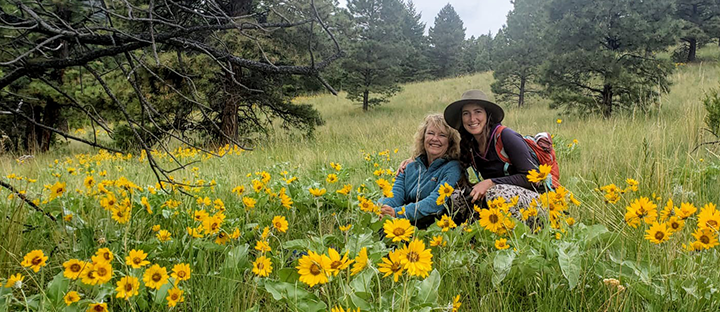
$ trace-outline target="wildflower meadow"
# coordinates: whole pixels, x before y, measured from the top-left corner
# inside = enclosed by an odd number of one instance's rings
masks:
[[[720,82],[718,63],[679,65],[671,92],[647,112],[619,114],[611,118],[564,115],[541,99],[523,109],[506,107],[506,124],[525,134],[547,131],[553,134],[564,186],[544,194],[517,217],[508,213],[516,198],[500,198],[460,225],[447,216],[421,231],[405,220],[379,216],[379,199],[392,196],[393,177],[400,162],[409,156],[414,131],[424,115],[438,111],[467,88],[489,89],[489,73],[410,85],[387,105],[365,114],[342,97],[322,96],[297,98],[298,102],[316,105],[328,122],[311,138],[282,133],[258,142],[253,151],[225,145],[214,150],[222,158],[178,145],[171,152],[153,151],[155,161],[169,163],[175,158],[192,164],[171,174],[173,183],[158,183],[148,166],[148,154],[117,154],[68,143],[47,154],[28,158],[7,154],[0,159],[0,181],[15,186],[15,192],[1,190],[0,311],[548,311],[717,311],[720,307],[720,260],[718,234],[720,227],[720,159],[713,145],[693,151],[694,147],[707,140],[701,96]],[[542,181],[550,171],[542,166],[527,178]],[[439,202],[445,202],[454,187],[443,185]],[[77,129],[78,135],[88,135],[89,129]]]

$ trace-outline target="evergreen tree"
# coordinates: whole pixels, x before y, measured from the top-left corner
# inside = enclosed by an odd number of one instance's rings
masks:
[[[548,62],[544,69],[543,79],[554,105],[561,105],[587,112],[598,111],[608,118],[615,109],[651,103],[656,100],[658,91],[667,91],[669,87],[668,75],[672,68],[668,61],[659,60],[652,54],[675,42],[666,34],[671,32],[674,22],[671,15],[672,3],[668,0],[641,1],[633,0],[552,0],[549,7],[549,26],[546,33],[549,50]]]
[[[421,20],[421,14],[416,11],[414,3],[411,0],[404,4],[406,9],[402,10],[401,29],[403,37],[407,40],[407,58],[402,61],[400,65],[401,69],[400,82],[408,82],[426,80],[432,78],[432,67],[430,66],[429,55],[430,48],[428,38],[424,33],[426,25]]]
[[[546,47],[541,39],[546,23],[545,11],[541,0],[514,0],[514,10],[507,15],[507,26],[503,27],[503,36],[498,36],[496,42],[496,53],[501,55],[499,63],[493,73],[495,80],[491,86],[492,92],[496,94],[499,101],[515,101],[519,107],[523,107],[527,94],[539,93],[540,89],[535,87],[539,69],[546,56]]]
[[[475,72],[475,61],[477,58],[480,51],[478,47],[479,45],[479,40],[475,36],[471,36],[471,37],[463,41],[462,54],[462,59],[459,65],[459,74],[470,74]]]
[[[399,91],[398,79],[401,72],[400,62],[406,59],[407,51],[407,45],[397,21],[402,19],[403,3],[397,0],[350,0],[348,4],[348,9],[355,19],[355,32],[352,36],[349,55],[345,60],[343,68],[348,72],[345,89],[348,93],[346,98],[362,104],[363,110],[367,111],[371,107],[387,102],[389,98]]]
[[[476,57],[473,63],[474,67],[474,71],[478,72],[487,71],[493,70],[494,66],[495,54],[495,40],[491,32],[487,33],[489,34],[479,36],[476,41],[475,49],[477,49]],[[498,33],[497,40],[504,40],[502,33]]]
[[[708,41],[712,38],[720,36],[720,1],[714,0],[677,0],[676,5],[676,15],[681,21],[682,28],[680,38],[684,45],[675,53],[677,58],[684,58],[677,61],[684,61],[691,62],[695,61],[698,45]]]
[[[438,78],[453,76],[459,72],[462,59],[462,51],[465,34],[465,29],[462,21],[452,6],[448,3],[445,7],[443,7],[436,17],[434,27],[429,28],[429,37],[432,47],[432,55],[431,60],[436,67],[435,73]]]

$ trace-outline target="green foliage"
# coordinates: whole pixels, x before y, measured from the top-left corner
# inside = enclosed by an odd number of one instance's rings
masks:
[[[348,2],[348,9],[353,16],[355,23],[354,35],[357,39],[352,42],[349,48],[350,52],[344,63],[344,69],[348,72],[345,88],[348,93],[347,98],[352,101],[362,103],[363,111],[386,102],[395,94],[400,91],[399,83],[399,76],[402,70],[399,64],[407,58],[406,39],[400,27],[395,21],[408,19],[407,7],[401,2],[397,0],[355,0]]]
[[[565,106],[583,113],[600,112],[606,117],[610,116],[616,108],[644,107],[657,101],[658,92],[666,92],[670,83],[667,78],[673,67],[668,62],[657,59],[653,53],[673,43],[672,30],[675,24],[670,13],[672,4],[669,0],[657,1],[624,1],[554,0],[548,7],[550,24],[545,33],[550,47],[548,61],[544,66],[543,81],[551,98],[557,106]]]
[[[527,95],[539,93],[537,82],[539,67],[546,58],[548,48],[545,43],[538,39],[547,25],[543,1],[529,0],[514,1],[514,9],[508,14],[507,23],[503,30],[503,36],[498,36],[496,40],[496,54],[503,57],[497,57],[501,60],[493,73],[495,80],[491,86],[492,92],[498,96],[498,100],[504,102],[515,101],[519,107],[523,107]]]
[[[705,123],[710,131],[716,138],[720,138],[720,93],[717,89],[713,89],[707,94],[703,100],[704,107],[707,112],[705,119]]]
[[[502,56],[496,52],[496,39],[503,37],[501,29],[494,39],[491,33],[480,35],[476,40],[475,49],[477,50],[475,58],[473,62],[474,70],[479,72],[492,70],[497,62],[497,59],[502,59]]]
[[[680,38],[683,43],[677,50],[677,62],[690,62],[695,61],[697,48],[707,42],[712,38],[717,38],[720,34],[720,2],[713,0],[676,0],[676,7],[675,16],[680,20]]]
[[[407,50],[405,59],[403,59],[399,65],[401,69],[400,78],[402,82],[422,81],[433,78],[433,68],[429,59],[430,48],[427,36],[424,34],[426,25],[421,20],[422,15],[416,11],[413,1],[409,0],[404,3],[405,8],[401,13],[401,30],[403,37],[407,40],[407,44],[404,48]]]
[[[443,78],[453,76],[459,73],[461,68],[463,45],[465,34],[465,29],[462,21],[450,3],[443,7],[435,18],[435,25],[429,29],[429,40],[433,47],[432,52],[431,60],[436,67],[435,74],[436,78]]]

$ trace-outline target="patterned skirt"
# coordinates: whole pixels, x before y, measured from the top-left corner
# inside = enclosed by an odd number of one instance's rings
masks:
[[[528,208],[533,200],[539,197],[539,193],[519,186],[508,184],[497,184],[487,190],[482,207],[483,208],[488,208],[488,202],[495,200],[500,197],[504,198],[508,202],[512,201],[516,196],[518,199],[517,204],[509,209],[512,216],[518,220],[522,220],[522,215],[519,209],[524,209]],[[451,196],[450,214],[452,215],[455,222],[459,224],[463,222],[476,220],[478,216],[473,209],[474,204],[470,203],[468,195],[470,190],[469,187],[464,189],[458,188]],[[524,222],[533,229],[537,224],[536,218],[531,218]],[[543,211],[538,211],[539,214],[543,214]]]

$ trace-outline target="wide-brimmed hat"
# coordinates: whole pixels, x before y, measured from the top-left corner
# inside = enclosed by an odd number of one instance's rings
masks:
[[[444,119],[450,126],[458,130],[462,127],[462,109],[465,104],[474,103],[478,104],[483,107],[488,115],[489,122],[492,124],[500,123],[504,118],[504,110],[498,105],[489,100],[489,99],[485,93],[479,90],[469,90],[462,94],[461,99],[449,104],[444,111]]]

